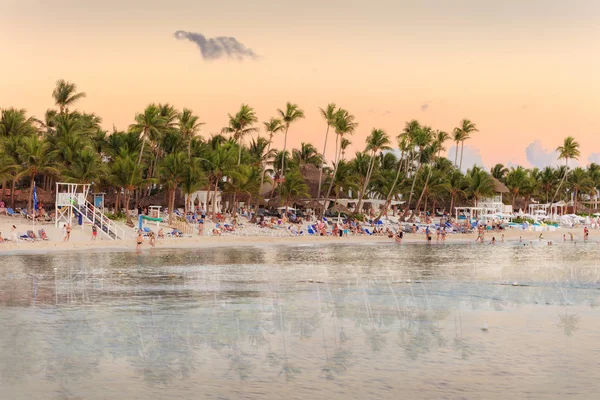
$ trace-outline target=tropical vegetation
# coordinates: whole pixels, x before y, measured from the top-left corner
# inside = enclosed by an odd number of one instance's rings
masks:
[[[334,204],[324,199],[354,198],[357,212],[368,211],[373,199],[384,201],[388,207],[393,201],[403,201],[402,209],[432,212],[439,210],[449,211],[460,205],[476,205],[483,199],[492,195],[500,182],[507,187],[505,202],[514,209],[525,208],[533,202],[573,201],[574,211],[587,211],[586,201],[596,196],[600,187],[600,165],[572,168],[572,162],[580,158],[580,146],[573,137],[568,136],[556,150],[564,165],[540,169],[495,165],[488,171],[477,165],[462,172],[464,143],[479,131],[474,122],[464,118],[450,133],[410,120],[395,134],[376,127],[371,129],[366,141],[351,158],[347,153],[351,136],[358,131],[359,125],[351,112],[332,103],[314,111],[324,119],[324,141],[315,145],[304,141],[298,149],[288,149],[288,136],[300,134],[293,124],[305,117],[305,110],[290,101],[261,122],[250,104],[242,104],[237,112],[228,116],[228,124],[217,134],[202,136],[203,119],[190,109],[178,110],[170,104],[152,103],[135,115],[126,130],[105,130],[98,115],[77,110],[77,103],[86,96],[72,83],[59,79],[52,94],[56,108],[48,110],[41,119],[29,115],[23,108],[0,108],[0,197],[14,207],[15,196],[8,196],[17,189],[28,190],[27,209],[32,210],[33,185],[51,192],[56,181],[92,184],[95,191],[106,192],[117,210],[134,208],[142,198],[159,195],[171,213],[177,205],[176,199],[202,189],[209,193],[212,214],[218,213],[214,199],[218,191],[227,196],[226,207],[234,214],[241,203],[257,206],[276,198],[275,204],[287,207],[314,198],[324,206]],[[449,141],[455,145],[454,159],[450,160],[442,155]],[[274,138],[283,134],[283,149],[274,147]],[[307,170],[316,171],[314,182],[307,182]],[[372,211],[381,217],[382,211],[376,209]],[[193,206],[186,202],[185,209]]]

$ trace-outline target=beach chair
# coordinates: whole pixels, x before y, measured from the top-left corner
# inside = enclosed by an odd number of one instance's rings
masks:
[[[364,231],[367,235],[372,235],[372,232],[365,228]]]
[[[14,217],[16,214],[16,213],[13,208],[8,207],[6,212],[8,216]]]
[[[307,230],[308,234],[311,235],[316,235],[316,231],[312,228],[314,227],[309,226]]]

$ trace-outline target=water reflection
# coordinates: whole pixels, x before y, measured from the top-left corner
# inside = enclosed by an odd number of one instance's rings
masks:
[[[483,376],[494,374],[480,364],[482,359],[501,359],[513,349],[533,357],[521,361],[520,367],[554,363],[555,347],[570,346],[567,340],[576,335],[581,351],[572,357],[580,366],[596,362],[584,350],[595,346],[594,333],[600,326],[600,316],[593,310],[598,303],[598,250],[592,247],[577,251],[577,259],[562,253],[572,253],[574,248],[555,246],[551,249],[514,246],[387,246],[335,246],[223,249],[207,251],[154,251],[139,255],[127,253],[65,254],[5,257],[10,261],[0,277],[0,389],[15,399],[31,396],[31,381],[57,398],[103,399],[103,389],[86,383],[106,376],[148,393],[146,398],[160,398],[151,388],[167,388],[171,398],[187,398],[188,390],[200,388],[208,380],[215,382],[214,393],[228,393],[222,397],[235,397],[227,382],[245,382],[263,393],[282,389],[282,384],[293,385],[298,396],[315,386],[338,397],[360,398],[356,385],[380,382],[371,394],[392,398],[400,370],[424,386],[423,375],[444,377],[444,373],[469,364]],[[545,343],[548,347],[531,349],[533,342]],[[569,376],[552,384],[567,385]],[[328,381],[339,381],[341,386],[328,386]],[[423,387],[438,394],[439,387]],[[490,331],[480,329],[490,320]],[[510,363],[499,365],[506,370],[512,368]]]

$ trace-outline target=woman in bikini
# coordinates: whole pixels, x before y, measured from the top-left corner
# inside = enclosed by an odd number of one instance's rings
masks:
[[[136,246],[136,250],[139,252],[143,243],[143,236],[141,232],[138,232],[138,235],[136,241],[137,245]]]

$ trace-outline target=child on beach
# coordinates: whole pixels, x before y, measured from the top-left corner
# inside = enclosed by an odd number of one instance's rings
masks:
[[[92,236],[91,241],[96,241],[97,235],[97,229],[96,225],[93,225],[92,228]]]

